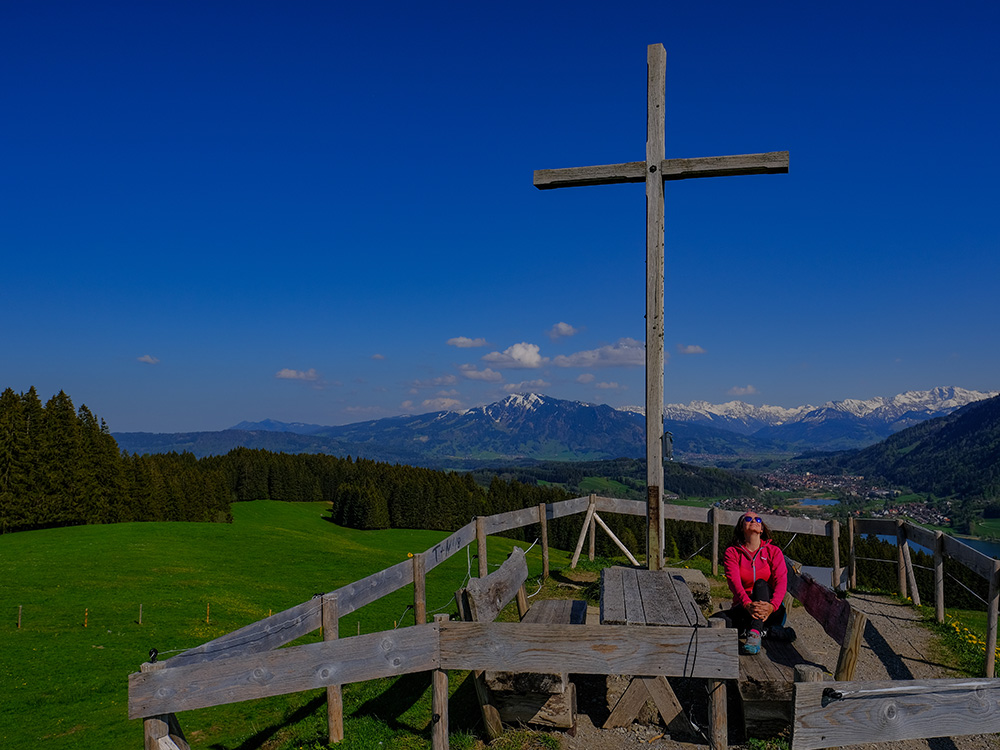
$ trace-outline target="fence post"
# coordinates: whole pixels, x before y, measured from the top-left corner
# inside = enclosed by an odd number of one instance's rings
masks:
[[[712,531],[713,537],[711,561],[712,559],[712,576],[718,576],[719,562],[719,542],[720,534],[718,508],[714,506],[710,508],[710,513],[712,525]]]
[[[327,689],[327,704],[329,743],[333,744],[338,743],[344,739],[342,690],[340,685],[329,685]],[[324,641],[336,640],[339,636],[339,615],[337,594],[325,594],[322,599],[322,614],[321,618]]]
[[[848,588],[852,590],[857,588],[856,546],[855,545],[855,520],[853,516],[850,516],[848,522],[849,544],[849,561]]]
[[[571,562],[570,567],[575,568],[578,562],[593,516],[596,511],[596,506],[595,497],[591,494],[591,501],[588,507],[581,531]]]
[[[448,687],[448,674],[446,670],[438,668],[432,672],[432,727],[431,732],[432,750],[448,750],[449,746]],[[439,614],[434,616],[435,625],[439,628],[449,621],[449,614]]]
[[[995,654],[997,643],[998,615],[998,605],[1000,605],[1000,561],[994,560],[992,574],[990,578],[986,643],[985,677],[993,679],[995,671]]]
[[[904,548],[906,544],[905,532],[903,526],[903,521],[900,519],[896,519],[896,533],[898,574],[897,580],[899,596],[903,599],[907,598],[906,566],[904,556]]]
[[[145,750],[159,750],[162,740],[168,740],[163,746],[168,747],[171,742],[177,750],[191,750],[175,715],[171,713],[152,716],[143,719],[144,746]],[[161,662],[155,663],[147,662],[140,665],[140,672],[147,672],[156,671],[166,666]]]
[[[709,680],[707,684],[709,695],[709,743],[711,750],[726,750],[728,743],[728,726],[726,684],[724,680]],[[724,628],[726,624],[724,620],[717,618],[709,619],[710,628]]]
[[[914,606],[920,606],[921,602],[915,576],[915,570],[913,566],[910,550],[907,541],[908,539],[905,522],[901,527],[904,535],[902,549],[907,579],[911,590],[912,599]]]
[[[647,486],[647,569],[652,570],[660,570],[664,569],[663,558],[663,529],[662,506],[660,487],[654,486]]]
[[[545,503],[539,503],[538,509],[542,550],[543,580],[549,576],[549,551],[547,529],[547,511]]]
[[[836,591],[841,588],[840,581],[841,577],[840,554],[839,542],[840,534],[840,523],[835,519],[830,521],[833,557],[832,584],[832,589]]]
[[[935,604],[935,618],[938,623],[943,623],[945,618],[944,581],[943,531],[935,531],[934,560]]]
[[[414,615],[415,619],[415,624],[421,625],[426,623],[426,572],[425,553],[418,553],[413,556]]]
[[[485,529],[485,518],[477,515],[476,520],[477,553],[479,577],[485,577],[488,573],[487,550],[487,543]]]
[[[596,524],[595,520],[596,512],[596,494],[590,494],[590,503],[595,509],[595,513],[591,514],[588,532],[589,537],[588,540],[588,558],[591,562],[595,560],[596,542]]]

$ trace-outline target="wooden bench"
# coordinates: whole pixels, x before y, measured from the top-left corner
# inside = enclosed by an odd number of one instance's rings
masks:
[[[793,686],[796,665],[816,666],[828,673],[828,669],[809,652],[808,645],[800,639],[794,642],[782,642],[765,638],[759,655],[740,655],[738,689],[742,700],[746,737],[772,736],[787,729],[791,725],[793,710]],[[841,647],[835,673],[835,680],[852,680],[867,620],[866,614],[852,608],[848,600],[840,598],[833,590],[816,582],[810,575],[799,572],[800,564],[786,559],[788,571],[788,593],[785,600],[787,610],[793,596]],[[718,614],[729,620],[727,612],[723,611]]]
[[[502,733],[502,722],[518,724],[532,724],[563,729],[575,734],[576,718],[576,692],[566,673],[487,672],[474,672],[473,677],[488,734],[492,740]],[[524,551],[516,547],[498,570],[482,578],[471,579],[466,587],[455,592],[459,613],[464,621],[492,622],[504,607],[516,598],[520,622],[540,624],[586,624],[587,602],[578,600],[540,600],[529,606],[524,586],[528,573]]]

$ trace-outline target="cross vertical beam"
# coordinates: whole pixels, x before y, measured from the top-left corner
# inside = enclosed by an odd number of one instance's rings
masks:
[[[663,492],[662,419],[663,409],[664,353],[664,181],[706,177],[788,173],[789,152],[777,152],[667,160],[665,156],[665,80],[666,52],[660,43],[647,48],[647,136],[646,161],[572,168],[535,170],[533,183],[538,189],[646,182],[646,295],[646,440],[648,512],[647,557],[649,569],[662,569],[664,549],[662,500]]]
[[[665,86],[666,52],[661,43],[647,47],[647,64],[646,221],[647,228],[646,239],[646,445],[648,501],[657,503],[657,518],[649,518],[647,537],[647,565],[650,570],[663,569],[663,524],[662,501],[663,492],[662,429],[664,367],[664,181],[659,168],[665,158]]]

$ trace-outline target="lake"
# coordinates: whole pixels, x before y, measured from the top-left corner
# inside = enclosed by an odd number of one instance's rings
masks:
[[[837,500],[814,498],[801,498],[796,501],[801,505],[808,506],[828,506],[837,505],[841,502]]]

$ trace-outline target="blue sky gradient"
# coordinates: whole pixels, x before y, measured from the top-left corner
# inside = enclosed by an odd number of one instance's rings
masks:
[[[644,159],[646,45],[660,41],[667,48],[667,156],[687,157],[789,150],[790,174],[682,181],[666,184],[666,402],[741,400],[788,406],[954,385],[981,390],[1000,389],[997,301],[1000,177],[1000,4],[995,2],[769,3],[722,2],[380,3],[300,2],[8,3],[0,28],[0,123],[1,387],[37,387],[43,399],[62,389],[106,419],[113,431],[209,431],[263,418],[329,424],[483,404],[523,390],[613,405],[644,403],[644,187],[628,185],[537,191],[532,170]]]

